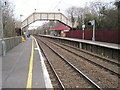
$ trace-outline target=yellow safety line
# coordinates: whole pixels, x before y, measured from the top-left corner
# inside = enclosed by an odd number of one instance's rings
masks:
[[[29,89],[30,90],[32,87],[32,76],[33,64],[34,51],[34,40],[32,38],[32,47],[30,60],[29,67],[28,78],[26,88],[30,88]],[[27,90],[29,90],[27,89],[25,89]]]

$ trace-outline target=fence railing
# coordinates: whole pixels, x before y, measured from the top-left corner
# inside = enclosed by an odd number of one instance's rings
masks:
[[[120,29],[112,29],[110,30],[96,30],[95,33],[95,40],[98,41],[112,43],[120,44],[119,35]],[[66,37],[75,38],[77,38],[82,39],[83,35],[82,37],[83,33],[83,30],[77,30],[79,31],[75,30],[77,31],[72,31],[66,32]],[[92,30],[84,30],[84,39],[87,40],[92,40]]]
[[[22,42],[22,40],[21,36],[18,36],[16,37],[4,38],[5,44],[5,51],[7,52],[11,49],[16,46],[20,43]],[[2,55],[2,39],[0,39],[0,55]]]

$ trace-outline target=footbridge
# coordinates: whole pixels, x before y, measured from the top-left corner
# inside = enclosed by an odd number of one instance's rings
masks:
[[[71,28],[72,28],[72,22],[70,22],[66,16],[61,13],[49,13],[45,12],[47,13],[43,12],[45,13],[37,12],[32,13],[28,18],[26,18],[22,23],[22,28],[24,28],[31,24],[32,23],[36,21],[43,20],[57,21],[58,21],[66,25]]]

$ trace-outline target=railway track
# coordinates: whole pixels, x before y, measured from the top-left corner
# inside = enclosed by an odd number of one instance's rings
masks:
[[[47,59],[49,63],[50,67],[52,67],[53,70],[56,75],[56,77],[59,79],[56,79],[60,82],[59,83],[63,89],[68,88],[95,88],[101,90],[103,89],[99,86],[84,74],[77,68],[72,64],[65,58],[54,49],[43,41],[37,38],[37,39],[42,50],[44,54],[44,55]]]
[[[99,66],[101,68],[106,69],[104,70],[108,71],[113,74],[119,77],[120,77],[119,70],[118,72],[120,65],[120,64],[116,62],[109,60],[99,56],[96,56],[90,53],[88,55],[88,52],[84,52],[76,48],[72,47],[68,45],[62,44],[62,45],[57,43],[50,40],[46,40],[53,44],[58,46],[63,49],[69,51],[67,52],[71,52],[71,53],[80,57],[95,65]]]
[[[115,60],[107,58],[103,56],[90,52],[79,48],[66,44],[65,44],[61,42],[57,42],[52,40],[52,41],[63,45],[74,49],[81,52],[85,53],[90,55],[101,59],[106,62],[107,62],[120,66],[120,65],[119,61],[117,61],[114,59]]]
[[[120,65],[119,61],[117,61],[114,59],[115,60],[111,59],[110,59],[100,55],[87,51],[76,47],[73,47],[73,46],[62,43],[61,44],[74,49],[79,51],[90,55],[101,59],[106,62],[108,62],[112,64],[120,66]]]
[[[56,72],[50,61],[45,52],[41,45],[38,43],[39,46],[43,54],[45,60],[45,64],[49,73],[52,83],[53,87],[55,88],[59,88],[63,90],[64,90],[65,87],[64,86],[62,83],[62,82]]]

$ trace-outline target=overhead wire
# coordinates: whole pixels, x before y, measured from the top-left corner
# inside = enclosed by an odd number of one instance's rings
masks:
[[[63,0],[60,0],[53,9],[54,11],[57,7],[58,6],[59,6]]]

